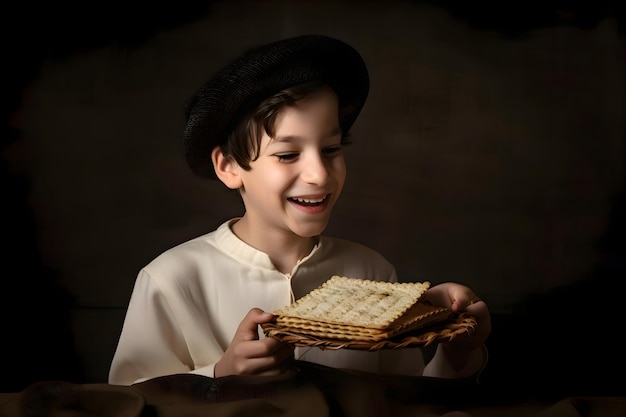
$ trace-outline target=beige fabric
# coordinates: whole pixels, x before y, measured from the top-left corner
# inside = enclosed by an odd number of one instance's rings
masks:
[[[215,231],[191,240],[166,251],[147,265],[139,272],[131,297],[121,333],[111,366],[108,383],[126,385],[165,375],[189,373],[213,377],[215,363],[219,360],[230,343],[241,320],[251,308],[257,307],[269,312],[289,304],[319,286],[330,277],[336,274],[385,281],[397,281],[396,272],[392,265],[378,253],[354,242],[322,236],[311,254],[302,260],[289,275],[283,274],[273,266],[268,256],[238,239],[231,231],[228,221],[224,223]],[[391,352],[399,360],[382,360],[381,353],[341,352],[326,350],[311,351],[297,348],[296,360],[305,354],[307,360],[326,365],[366,371],[437,375],[447,371],[439,369],[443,360],[424,365],[421,349],[414,349],[409,352]],[[464,372],[475,373],[485,364],[473,363]],[[261,328],[258,337],[265,337]]]

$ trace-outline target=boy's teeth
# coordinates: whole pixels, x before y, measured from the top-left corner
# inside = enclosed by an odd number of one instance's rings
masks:
[[[294,200],[295,200],[302,203],[310,203],[308,204],[315,203],[319,203],[323,201],[324,199],[325,198],[317,199],[310,199],[294,198]]]

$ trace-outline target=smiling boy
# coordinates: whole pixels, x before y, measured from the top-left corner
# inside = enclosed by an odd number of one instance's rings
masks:
[[[205,178],[216,178],[240,194],[246,211],[222,224],[216,230],[169,249],[144,267],[138,274],[109,375],[109,383],[126,385],[156,377],[178,373],[192,373],[213,377],[233,375],[279,375],[291,369],[294,358],[334,367],[378,372],[455,377],[475,375],[486,363],[483,345],[491,329],[488,308],[469,288],[452,282],[435,285],[423,296],[431,303],[470,313],[478,319],[478,329],[470,336],[440,345],[433,359],[426,366],[419,348],[372,352],[294,347],[263,335],[259,325],[274,318],[270,312],[293,302],[335,275],[376,280],[397,281],[395,268],[379,253],[358,243],[323,235],[346,178],[346,167],[342,151],[352,126],[363,106],[369,90],[369,75],[360,54],[346,43],[326,36],[311,35],[285,39],[250,50],[215,75],[199,91],[190,104],[185,138],[185,155],[193,172]]]
[[[243,241],[267,254],[278,270],[285,274],[290,274],[297,261],[309,254],[329,222],[331,212],[342,190],[346,175],[346,169],[342,152],[342,136],[338,121],[338,104],[336,94],[328,87],[322,86],[299,101],[296,106],[285,107],[275,118],[276,130],[271,135],[263,131],[257,159],[250,162],[250,169],[242,169],[232,158],[228,158],[218,147],[213,150],[212,156],[218,178],[230,188],[239,190],[246,210],[242,218],[232,225],[233,232]]]

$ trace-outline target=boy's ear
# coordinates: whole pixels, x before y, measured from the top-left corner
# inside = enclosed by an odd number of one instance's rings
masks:
[[[242,185],[242,181],[239,172],[240,167],[238,165],[233,159],[225,156],[222,152],[219,145],[212,150],[211,157],[214,169],[217,176],[229,189],[239,189]]]

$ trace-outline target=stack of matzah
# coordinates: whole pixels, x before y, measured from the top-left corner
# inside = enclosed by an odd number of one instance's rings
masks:
[[[334,276],[325,283],[290,305],[275,311],[276,319],[275,324],[283,330],[321,338],[375,342],[445,319],[451,315],[451,311],[442,307],[435,307],[418,302],[430,285],[429,282],[395,283]]]

